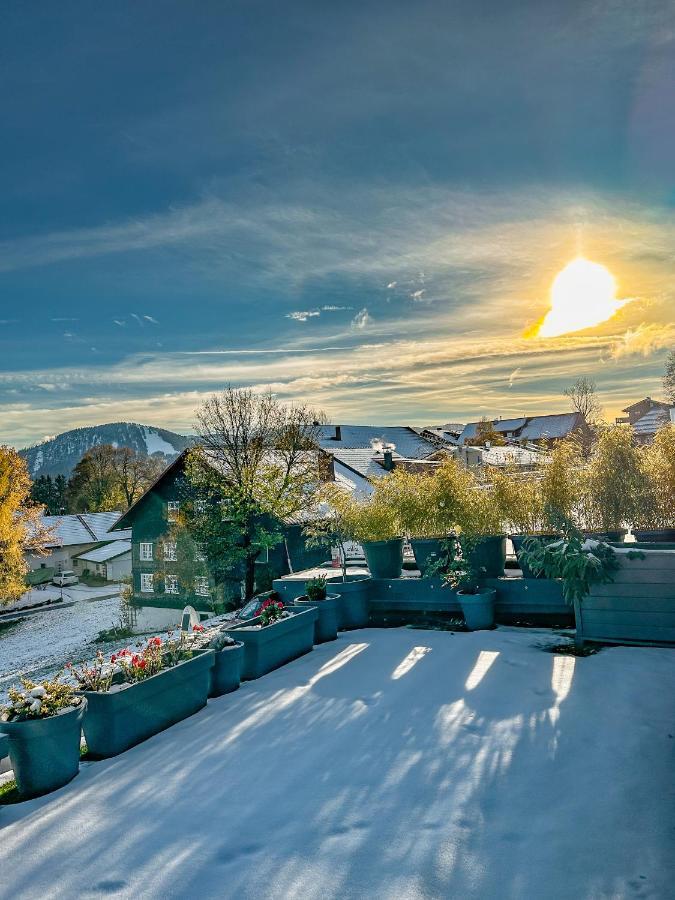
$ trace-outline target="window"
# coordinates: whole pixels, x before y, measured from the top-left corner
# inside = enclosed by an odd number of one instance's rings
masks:
[[[209,587],[208,578],[204,576],[196,576],[195,579],[195,593],[200,596],[209,596]]]
[[[233,504],[231,498],[225,498],[219,501],[221,509],[221,515],[223,520],[230,520],[233,518],[232,509]]]
[[[194,509],[196,514],[202,515],[206,513],[207,509],[207,501],[203,499],[199,499],[194,501]]]
[[[205,548],[203,544],[195,544],[195,560],[199,562],[205,562],[207,558]]]
[[[167,575],[165,578],[165,592],[171,594],[179,594],[179,589],[178,580],[177,576],[171,575]]]
[[[142,573],[140,582],[141,584],[141,592],[146,593],[154,592],[154,575],[151,573]]]
[[[177,557],[177,546],[176,542],[164,542],[163,548],[164,558],[165,561],[176,561]]]
[[[153,543],[140,543],[139,552],[139,556],[141,561],[153,561]]]
[[[178,520],[178,516],[180,508],[180,502],[178,501],[172,500],[167,502],[167,517],[169,522],[175,522]]]

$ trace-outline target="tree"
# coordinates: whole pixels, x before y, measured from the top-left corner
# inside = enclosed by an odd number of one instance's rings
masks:
[[[572,385],[562,392],[570,400],[573,410],[581,414],[589,426],[597,425],[602,418],[603,409],[598,397],[595,382],[583,376],[576,379]]]
[[[41,475],[33,482],[31,490],[31,497],[34,502],[44,506],[47,513],[51,515],[57,515],[62,514],[66,511],[67,505],[66,491],[67,487],[67,482],[63,475],[59,475],[54,479],[49,475]]]
[[[30,500],[31,481],[25,462],[14,449],[0,445],[0,605],[20,597],[25,590],[25,575],[30,570],[23,553],[30,552],[43,556],[47,555],[47,544],[55,539],[53,533],[43,525],[41,518],[43,508]]]
[[[92,511],[90,512],[124,509],[128,508],[160,473],[164,462],[154,457],[143,456],[126,447],[115,447],[105,444],[90,448],[76,466],[68,483],[67,493],[68,507],[73,512]]]
[[[242,565],[245,597],[252,597],[255,587],[255,562],[264,548],[276,545],[283,539],[282,522],[301,519],[317,505],[316,489],[320,480],[318,437],[322,416],[305,406],[283,405],[270,392],[260,393],[228,386],[224,391],[209,398],[198,411],[196,425],[200,443],[188,455],[186,474],[197,495],[208,502],[194,506],[192,526],[197,540],[205,545],[208,557],[217,578],[224,579],[233,562],[239,561]]]
[[[476,436],[475,440],[476,444],[482,446],[488,443],[494,446],[500,446],[505,444],[504,438],[495,428],[493,422],[484,417],[478,422],[476,430]]]
[[[675,350],[671,350],[668,354],[666,361],[666,367],[663,381],[663,385],[667,401],[672,404],[675,404]]]

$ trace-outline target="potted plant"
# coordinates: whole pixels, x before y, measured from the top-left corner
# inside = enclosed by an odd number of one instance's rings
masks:
[[[582,612],[582,603],[595,587],[613,582],[619,566],[615,549],[605,542],[586,538],[580,530],[572,523],[565,523],[563,535],[557,542],[546,544],[534,538],[529,541],[523,553],[529,566],[536,572],[541,572],[545,577],[562,581],[563,595],[567,602],[574,605],[577,627],[576,642],[578,646],[583,643]]]
[[[438,566],[445,583],[455,590],[464,615],[467,628],[472,631],[493,628],[496,589],[482,586],[481,581],[485,576],[485,569],[477,564],[476,543],[481,538],[464,534],[449,537],[444,544],[444,551]]]
[[[66,784],[77,774],[79,767],[82,718],[87,706],[86,700],[76,694],[73,687],[56,678],[37,683],[23,677],[20,688],[9,688],[9,702],[0,713],[0,733],[7,736],[9,755],[19,795],[24,799],[40,796]]]
[[[640,451],[634,444],[631,426],[618,425],[607,428],[600,432],[589,463],[581,475],[581,512],[586,536],[607,541],[622,541],[626,533],[626,524],[635,521],[644,476]]]
[[[659,543],[669,544],[675,542],[675,427],[667,425],[657,431],[652,444],[642,449],[643,475],[641,489],[638,496],[633,523],[633,534],[637,541],[650,544]]]
[[[214,650],[192,648],[182,635],[178,641],[170,636],[165,642],[156,636],[136,651],[125,648],[105,660],[100,650],[92,665],[69,668],[87,702],[83,726],[89,756],[94,759],[104,759],[116,755],[198,711],[206,704],[214,661]]]
[[[244,644],[244,659],[242,671],[242,679],[255,679],[280,666],[312,650],[314,637],[314,624],[318,616],[318,611],[312,607],[305,609],[286,609],[280,599],[274,596],[268,598],[263,605],[259,616],[247,622],[231,626],[226,630],[229,635]]]
[[[192,628],[193,641],[196,647],[209,649],[214,652],[214,664],[212,668],[208,696],[214,698],[237,690],[240,686],[244,655],[244,646],[242,642],[234,640],[225,631],[218,629],[207,631],[204,625],[194,624]]]
[[[325,576],[319,576],[308,580],[305,584],[305,594],[297,598],[293,603],[302,609],[309,608],[315,608],[318,614],[314,627],[314,643],[320,643],[335,640],[337,636],[338,620],[338,603],[341,596],[327,594],[327,580]]]
[[[392,473],[378,481],[374,492],[387,501],[395,511],[400,528],[410,541],[417,565],[422,577],[430,573],[432,565],[440,557],[443,540],[448,531],[446,511],[439,493],[434,472],[413,472],[403,469],[395,469]]]
[[[370,575],[348,573],[346,545],[354,539],[355,528],[354,513],[356,508],[353,499],[347,496],[344,489],[331,482],[323,486],[319,496],[326,511],[324,515],[313,519],[305,525],[303,530],[308,546],[318,546],[338,549],[341,573],[339,583],[331,579],[330,583],[338,588],[337,615],[337,630],[346,630],[367,627],[369,615],[368,595],[372,579]]]

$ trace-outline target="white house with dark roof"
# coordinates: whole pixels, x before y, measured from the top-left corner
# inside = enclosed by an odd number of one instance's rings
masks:
[[[549,444],[561,439],[567,438],[575,434],[585,434],[588,430],[588,426],[582,414],[575,412],[567,413],[493,420],[488,424],[506,440],[518,444],[543,442]],[[465,426],[458,439],[460,445],[476,443],[478,439],[478,429],[481,422],[472,422]]]
[[[42,516],[42,524],[53,531],[54,541],[46,546],[50,554],[45,558],[32,553],[26,554],[26,560],[31,570],[40,568],[53,567],[58,571],[73,569],[75,558],[104,544],[120,541],[128,541],[131,537],[131,530],[110,531],[122,514],[117,511],[75,514],[57,516]]]
[[[100,546],[73,557],[73,570],[78,574],[84,574],[86,570],[111,582],[118,582],[126,578],[130,578],[132,571],[132,545],[130,540],[114,540],[109,543]]]

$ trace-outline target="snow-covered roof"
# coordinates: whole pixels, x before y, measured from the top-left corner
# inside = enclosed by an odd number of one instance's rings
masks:
[[[636,434],[641,435],[653,435],[665,424],[672,420],[672,414],[675,410],[669,410],[661,408],[652,408],[633,424],[633,429]]]
[[[73,514],[58,516],[43,516],[42,521],[44,525],[54,531],[56,539],[50,546],[69,546],[110,541],[129,540],[131,536],[131,530],[109,531],[121,516],[119,511]]]
[[[379,478],[387,474],[387,470],[385,470],[377,458],[382,459],[382,455],[371,448],[366,449],[336,449],[331,451],[334,458],[366,478]],[[402,459],[401,454],[395,451],[391,451],[393,460]]]
[[[349,490],[354,493],[364,497],[370,496],[373,492],[373,486],[369,480],[358,472],[351,468],[345,465],[336,456],[334,466],[336,484]]]
[[[345,449],[366,449],[371,450],[384,444],[394,449],[402,456],[412,458],[423,458],[434,452],[438,448],[419,434],[413,428],[405,426],[334,425],[324,425],[319,430],[319,444],[329,452]],[[336,430],[339,426],[341,439],[335,440]]]
[[[546,439],[557,439],[565,437],[581,424],[583,420],[579,413],[570,413],[543,415],[510,419],[500,419],[489,422],[495,431],[501,434],[509,433],[519,440],[525,440],[534,441]],[[474,422],[466,425],[457,441],[462,444],[476,439],[479,422]]]
[[[499,467],[510,465],[529,466],[534,466],[546,458],[540,451],[533,450],[517,446],[508,445],[504,446],[494,446],[488,449],[482,451],[482,460],[484,464]]]
[[[122,540],[115,540],[95,549],[88,551],[77,556],[78,560],[96,563],[105,562],[125,554],[131,552],[132,546],[130,541]]]

